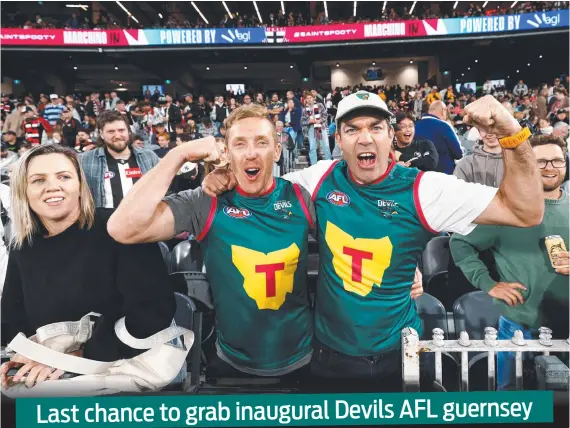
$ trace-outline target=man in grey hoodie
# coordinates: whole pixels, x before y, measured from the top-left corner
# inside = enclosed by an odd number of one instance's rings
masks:
[[[453,175],[467,182],[477,183],[498,188],[503,178],[504,172],[502,150],[496,135],[491,134],[487,134],[483,131],[480,131],[481,139],[479,145],[475,146],[472,154],[466,156],[458,162],[454,171]]]

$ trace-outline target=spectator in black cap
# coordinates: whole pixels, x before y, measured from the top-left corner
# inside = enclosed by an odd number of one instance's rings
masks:
[[[394,154],[398,164],[407,167],[413,167],[423,171],[435,171],[439,158],[438,153],[433,143],[429,140],[419,140],[415,139],[415,127],[414,116],[409,113],[397,113],[395,120],[395,142],[394,146],[395,150]]]
[[[67,105],[63,107],[61,115],[60,114],[61,119],[56,123],[60,126],[63,138],[62,143],[64,145],[72,148],[75,147],[76,138],[78,133],[81,128],[81,123],[77,119],[73,117],[73,112]]]

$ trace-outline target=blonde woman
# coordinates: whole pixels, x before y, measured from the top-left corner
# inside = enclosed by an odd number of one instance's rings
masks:
[[[168,276],[158,245],[123,245],[114,241],[107,232],[107,222],[112,210],[96,209],[83,172],[73,150],[59,145],[47,145],[32,149],[19,162],[12,177],[12,245],[1,303],[1,316],[5,341],[10,341],[19,331],[30,337],[40,327],[57,322],[78,320],[92,311],[102,315],[96,322],[92,335],[80,352],[83,357],[101,361],[112,361],[131,358],[143,352],[128,347],[116,337],[114,330],[115,322],[124,316],[128,332],[136,338],[146,338],[170,326],[175,312],[174,294],[168,285]],[[62,372],[17,355],[11,361],[2,365],[0,371],[2,386],[7,388],[8,382],[24,382],[29,388],[41,382],[61,378]],[[20,368],[13,377],[7,378],[8,370]]]

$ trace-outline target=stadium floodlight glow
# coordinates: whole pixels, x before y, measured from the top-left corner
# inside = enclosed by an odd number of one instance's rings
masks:
[[[473,61],[476,63],[478,63],[478,59],[477,59]]]
[[[294,65],[290,65],[290,68],[293,69],[294,67]]]
[[[383,2],[383,5],[382,12],[384,12],[386,8],[387,2],[386,0]]]
[[[338,63],[336,63],[336,67],[339,67],[341,65]]]
[[[262,22],[263,24],[263,21],[257,5],[257,2],[254,0],[253,2],[258,18],[261,24]]]
[[[233,16],[230,10],[225,1],[222,1],[224,7],[226,11],[229,15],[231,20],[232,18],[233,20]]]
[[[544,57],[541,55],[538,57],[541,59]]]
[[[457,9],[456,8],[458,4],[458,1],[456,1],[453,7],[453,9]]]
[[[209,71],[210,69],[209,65],[208,67],[207,65],[206,70]]]
[[[521,71],[517,69],[516,72],[519,73]]]
[[[411,15],[414,9],[417,2],[418,1],[414,1],[412,6],[409,12],[410,16]]]
[[[485,8],[488,3],[488,1],[485,1],[485,2],[482,7],[483,8]]]
[[[195,3],[195,2],[192,1],[191,3],[194,8],[200,16],[205,23],[208,24],[209,24],[208,20],[205,17]]]
[[[374,60],[372,63],[372,66],[375,66],[376,64],[376,63]]]
[[[137,23],[139,23],[139,22],[134,15],[132,15],[130,11],[124,6],[122,4],[120,1],[116,1],[116,4],[124,10],[126,14],[130,17]]]
[[[118,70],[118,66],[115,66],[114,69],[117,70]]]
[[[286,12],[285,11],[284,1],[281,1],[280,3],[281,5],[281,9],[284,16]]]
[[[464,76],[464,73],[462,73],[461,76]]]
[[[325,0],[322,2],[324,3],[324,7],[325,17],[329,18],[328,17],[328,12],[327,1]]]
[[[88,5],[78,4],[67,4],[66,7],[73,8],[80,8],[84,10],[84,11],[88,11],[87,10],[89,6]]]
[[[518,2],[519,1],[514,1],[511,5],[510,7],[513,8]]]
[[[76,66],[74,66],[73,69],[76,70],[79,68]]]
[[[527,62],[527,66],[530,66],[532,64],[528,63]]]
[[[466,68],[469,70],[470,70],[470,67]]]
[[[356,17],[357,3],[357,1],[356,0],[354,1],[353,12],[353,16]]]
[[[162,19],[163,19],[163,15],[160,13],[158,13],[159,18]]]

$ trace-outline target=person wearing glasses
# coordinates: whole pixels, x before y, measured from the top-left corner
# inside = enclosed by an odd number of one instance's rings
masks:
[[[569,265],[568,251],[560,252],[553,268],[544,242],[546,237],[557,235],[563,239],[567,247],[569,243],[569,194],[560,188],[566,173],[566,146],[560,138],[550,135],[539,135],[530,139],[541,177],[544,194],[545,214],[541,224],[531,228],[520,228],[480,225],[466,237],[455,233],[451,240],[451,250],[455,262],[474,286],[488,293],[501,307],[498,331],[498,339],[511,339],[516,330],[521,330],[526,340],[538,337],[538,327],[545,326],[552,329],[554,338],[564,339],[568,338],[568,319],[569,289],[568,285]],[[497,372],[498,389],[505,390],[515,387],[515,353],[498,353]],[[488,269],[479,258],[479,253],[489,249],[494,257],[499,277],[493,278]]]

